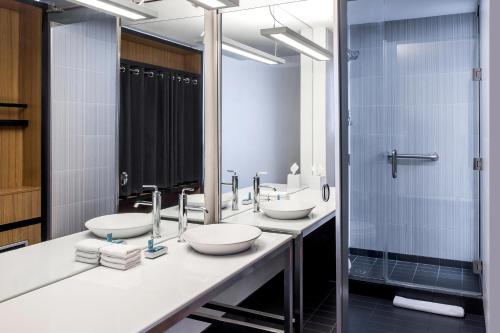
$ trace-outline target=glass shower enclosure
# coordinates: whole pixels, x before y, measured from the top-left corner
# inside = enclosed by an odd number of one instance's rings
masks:
[[[476,3],[447,1],[430,6],[428,1],[373,1],[362,0],[348,2],[349,86],[349,200],[350,204],[349,221],[350,278],[360,280],[468,295],[481,295],[479,274],[479,173],[475,160],[479,155],[479,85],[477,81],[478,53],[478,24]]]

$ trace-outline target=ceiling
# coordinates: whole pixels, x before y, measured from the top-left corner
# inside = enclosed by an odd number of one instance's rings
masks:
[[[260,29],[283,25],[312,36],[313,27],[327,27],[333,30],[334,24],[333,20],[334,0],[240,0],[240,6],[224,10],[222,24],[224,36],[257,48],[268,53],[275,53],[275,46],[274,42],[260,35]],[[453,14],[471,12],[475,11],[477,6],[477,0],[349,0],[348,5],[348,14],[349,24],[357,24]],[[204,27],[204,9],[193,6],[188,0],[160,0],[143,4],[159,12],[159,17],[151,20],[135,21],[123,21],[124,25],[130,28],[197,48],[202,48],[201,40]],[[295,51],[279,46],[276,51],[277,55],[282,57],[296,55]],[[42,0],[62,6],[69,4],[64,0]],[[275,22],[270,13],[270,8],[279,22]]]

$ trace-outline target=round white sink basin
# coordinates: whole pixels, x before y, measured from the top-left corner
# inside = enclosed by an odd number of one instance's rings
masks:
[[[195,207],[204,207],[204,194],[192,194],[187,196],[188,204],[189,205]],[[232,199],[232,194],[230,193],[225,193],[222,195],[221,204],[221,209],[227,208],[229,205]]]
[[[227,255],[241,252],[250,248],[254,242],[263,233],[260,229],[254,226],[234,224],[225,224],[218,224],[204,225],[196,228],[188,229],[184,234],[185,241],[194,249],[200,253],[214,255]]]
[[[265,202],[261,203],[261,208],[264,213],[268,216],[275,219],[286,220],[290,220],[299,219],[307,217],[316,206],[314,203],[292,200],[278,200],[274,201]]]
[[[129,238],[141,235],[152,230],[152,218],[151,214],[139,213],[125,213],[123,214],[118,214],[106,215],[94,218],[85,223],[85,227],[98,237],[106,238],[107,234],[112,233],[113,238]]]

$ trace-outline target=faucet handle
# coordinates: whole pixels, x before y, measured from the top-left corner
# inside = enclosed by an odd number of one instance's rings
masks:
[[[158,187],[155,185],[144,185],[142,186],[144,190],[154,190],[152,191],[156,192],[158,191]]]
[[[233,170],[226,170],[227,172],[232,173],[233,173],[234,176],[238,175],[237,174],[237,172]]]
[[[194,188],[183,188],[181,192],[181,195],[185,195],[185,192],[194,192]]]

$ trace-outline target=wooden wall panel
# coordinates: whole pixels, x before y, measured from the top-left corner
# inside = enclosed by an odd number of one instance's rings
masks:
[[[20,75],[20,97],[23,102],[27,103],[28,107],[22,111],[22,118],[29,120],[29,126],[23,130],[23,185],[36,187],[41,185],[41,119],[42,114],[41,95],[42,67],[41,69],[42,53],[41,37],[42,17],[42,9],[37,7],[29,6],[24,6],[20,18]]]
[[[32,245],[41,242],[41,224],[35,224],[28,226],[6,231],[0,233],[0,246],[11,244],[17,242],[27,240],[31,246]]]
[[[121,49],[121,58],[133,61],[189,72],[199,74],[201,74],[201,56],[199,53],[168,45],[123,32],[122,34]],[[198,60],[198,64],[194,63]]]
[[[0,190],[0,225],[36,218],[41,216],[41,193],[39,188],[21,188],[14,190]]]
[[[193,54],[189,55],[185,55],[185,67],[187,72],[197,73],[201,73],[202,71],[202,58],[201,54]]]
[[[0,189],[5,188],[17,188],[22,186],[23,160],[23,153],[22,149],[23,145],[23,130],[16,128],[0,128]]]
[[[19,63],[19,13],[15,10],[0,8],[0,46],[2,50],[0,53],[0,101],[5,102],[19,102],[19,77],[18,73]]]

